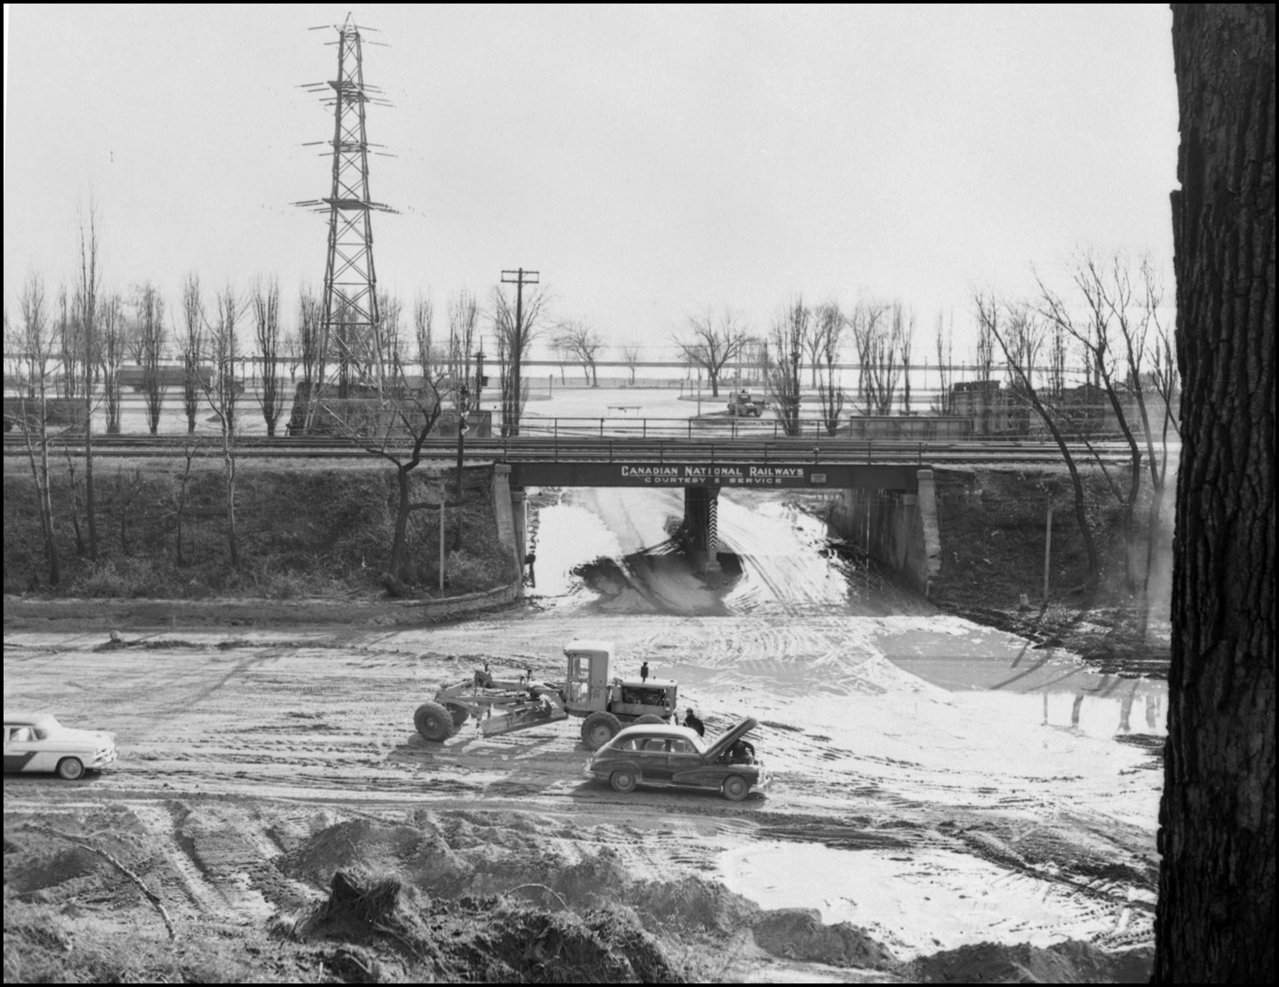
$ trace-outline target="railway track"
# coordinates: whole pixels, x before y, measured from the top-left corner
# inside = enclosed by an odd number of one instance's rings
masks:
[[[511,437],[466,438],[463,449],[466,458],[513,462],[626,462],[713,463],[720,461],[778,463],[953,464],[1062,462],[1062,455],[1055,443],[1036,441],[979,440],[921,440],[761,437],[749,435],[650,436],[630,434],[586,435],[560,429],[556,434],[534,433]],[[366,458],[380,448],[393,455],[406,456],[411,452],[409,443],[393,441],[377,447],[371,441],[328,436],[290,437],[243,436],[236,438],[235,451],[239,458],[306,459]],[[94,455],[106,458],[180,458],[192,447],[201,456],[221,454],[220,440],[213,436],[106,435],[93,437]],[[456,459],[459,450],[456,436],[429,437],[423,445],[424,459]],[[49,447],[74,454],[84,450],[84,437],[73,433],[49,437]],[[1092,446],[1107,462],[1127,461],[1127,447],[1113,441]],[[27,455],[26,436],[9,432],[4,437],[5,457]],[[1076,457],[1086,459],[1093,455],[1083,442],[1067,445]]]

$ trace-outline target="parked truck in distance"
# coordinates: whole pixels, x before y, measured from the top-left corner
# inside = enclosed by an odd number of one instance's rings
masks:
[[[649,678],[624,679],[610,674],[614,653],[613,643],[600,641],[572,641],[565,647],[566,675],[564,682],[533,682],[529,673],[497,679],[485,668],[466,680],[439,688],[433,700],[420,704],[414,715],[415,728],[426,741],[444,742],[471,718],[475,718],[483,736],[493,736],[555,722],[572,716],[582,718],[581,738],[590,751],[599,749],[628,724],[673,723],[678,701],[678,687],[674,681]]]
[[[743,389],[730,396],[727,406],[730,417],[759,417],[766,404],[763,400],[756,400],[744,389]]]

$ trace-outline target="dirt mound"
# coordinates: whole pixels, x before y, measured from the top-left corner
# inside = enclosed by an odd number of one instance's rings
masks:
[[[420,980],[514,982],[683,982],[683,978],[656,940],[627,915],[602,910],[581,917],[571,912],[519,906],[499,898],[464,896],[455,901],[430,901],[394,878],[373,878],[340,870],[333,876],[328,899],[284,933],[289,939],[335,942],[318,956],[328,973],[346,982],[384,982],[390,980]]]
[[[742,896],[728,890],[721,885],[691,876],[676,881],[666,882],[638,882],[624,894],[625,900],[641,915],[659,927],[676,930],[705,930],[727,932],[750,926],[758,919],[759,907]]]
[[[1008,945],[980,943],[923,957],[906,965],[903,969],[912,980],[929,983],[1148,983],[1153,962],[1153,949],[1145,948],[1109,953],[1085,942],[1069,941],[1042,948],[1026,944]]]
[[[885,969],[895,965],[896,959],[889,950],[862,928],[845,923],[823,925],[818,911],[805,909],[780,909],[764,913],[753,927],[754,938],[760,947],[779,957],[843,967]]]
[[[83,847],[75,845],[47,847],[42,852],[6,854],[5,875],[6,892],[24,894],[58,886],[67,882],[96,875],[100,872],[112,870],[110,866],[102,857]]]
[[[488,923],[462,949],[468,975],[485,981],[605,983],[612,982],[678,983],[684,981],[654,938],[619,914],[593,913],[584,919],[565,912],[552,913],[527,909],[503,909],[492,915]]]
[[[463,892],[474,870],[455,853],[436,828],[358,819],[330,825],[303,842],[280,860],[279,867],[284,873],[322,885],[328,883],[337,870],[346,869],[374,873],[394,874],[431,893],[452,896]]]

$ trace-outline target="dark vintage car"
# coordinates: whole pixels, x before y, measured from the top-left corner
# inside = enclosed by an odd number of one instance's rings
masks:
[[[611,741],[595,753],[585,767],[585,774],[592,779],[609,782],[616,791],[628,794],[639,785],[645,785],[718,791],[730,800],[741,801],[753,789],[762,789],[768,782],[763,764],[755,758],[753,748],[745,739],[747,733],[759,724],[752,717],[741,721],[709,744],[693,730],[686,727],[654,724],[628,727],[614,736]]]

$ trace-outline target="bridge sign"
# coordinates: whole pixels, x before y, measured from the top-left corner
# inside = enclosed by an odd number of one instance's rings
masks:
[[[799,465],[703,464],[660,464],[617,464],[620,480],[635,485],[667,485],[690,486],[717,484],[724,486],[770,486],[803,487],[825,482],[824,469],[818,475],[822,479],[815,481],[813,468]]]
[[[896,464],[808,463],[760,462],[696,462],[559,460],[542,462],[511,460],[511,483],[515,486],[559,486],[614,487],[619,486],[789,488],[839,489],[853,487],[912,490],[917,487],[918,466]]]

